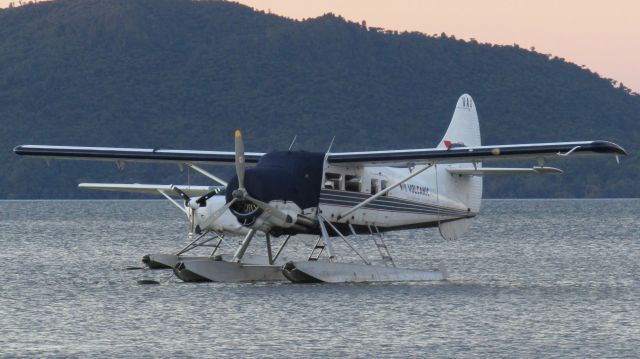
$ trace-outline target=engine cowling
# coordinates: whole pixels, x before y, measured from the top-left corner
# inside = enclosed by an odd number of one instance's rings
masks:
[[[237,201],[229,208],[232,213],[238,220],[240,224],[247,227],[251,226],[255,223],[257,219],[264,211],[255,204],[251,202],[247,201]]]
[[[250,196],[271,206],[287,215],[285,220],[281,216],[270,216],[268,212],[269,208],[263,209],[248,200],[244,200],[241,194],[234,197],[234,191],[238,190],[238,176],[234,176],[227,186],[226,193],[227,204],[235,198],[237,200],[229,208],[233,214],[243,226],[252,227],[256,226],[270,228],[276,227],[289,228],[295,225],[298,215],[302,213],[302,209],[318,207],[324,159],[324,154],[304,151],[275,151],[264,155],[255,167],[246,169],[244,173],[244,191]]]

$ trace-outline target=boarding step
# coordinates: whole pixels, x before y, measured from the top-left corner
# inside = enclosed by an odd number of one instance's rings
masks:
[[[319,259],[325,248],[325,245],[323,241],[322,242],[322,237],[319,237],[317,241],[308,258],[309,261],[316,261]]]
[[[381,256],[383,262],[385,266],[390,267],[396,267],[392,257],[386,244],[384,241],[383,234],[379,231],[378,226],[374,225],[372,226],[368,226],[370,232],[372,236],[378,250]]]

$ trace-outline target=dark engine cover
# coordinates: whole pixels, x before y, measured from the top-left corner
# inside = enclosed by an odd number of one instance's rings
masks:
[[[264,155],[254,168],[250,168],[245,171],[245,188],[251,196],[267,203],[272,200],[293,201],[302,209],[318,206],[322,180],[322,175],[325,153],[298,151],[274,151]],[[226,197],[228,203],[232,198],[232,192],[238,188],[238,179],[235,175],[227,186]]]

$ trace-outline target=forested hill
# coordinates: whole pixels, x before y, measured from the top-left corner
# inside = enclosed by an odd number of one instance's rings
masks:
[[[0,10],[0,198],[64,198],[97,197],[107,194],[76,190],[79,181],[125,181],[158,183],[207,182],[201,177],[181,171],[174,165],[146,165],[130,163],[120,172],[113,163],[55,161],[48,167],[44,161],[15,156],[11,150],[18,144],[39,144],[233,150],[233,129],[244,129],[247,151],[286,149],[297,134],[296,149],[325,150],[335,135],[334,151],[433,147],[445,132],[458,97],[465,92],[473,95],[480,115],[483,144],[494,144],[601,139],[616,141],[631,153],[618,167],[613,158],[552,163],[566,170],[563,176],[486,180],[485,197],[639,197],[640,97],[590,71],[562,59],[513,46],[498,46],[461,41],[445,35],[429,36],[417,33],[401,33],[372,28],[331,15],[298,21],[260,12],[236,3],[180,0],[63,0]],[[226,176],[229,169],[212,168]]]

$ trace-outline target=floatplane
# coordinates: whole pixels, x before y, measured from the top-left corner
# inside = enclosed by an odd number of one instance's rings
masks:
[[[546,159],[573,159],[587,156],[626,155],[625,149],[614,143],[600,140],[590,141],[541,143],[482,146],[476,105],[470,95],[464,94],[458,99],[451,122],[443,138],[436,148],[356,152],[314,152],[291,150],[265,153],[245,152],[241,131],[235,131],[235,152],[155,149],[22,145],[14,149],[15,154],[50,159],[114,160],[120,169],[126,162],[174,163],[192,168],[221,184],[217,187],[98,184],[82,184],[83,188],[158,192],[170,199],[169,192],[177,193],[184,201],[183,209],[190,221],[190,230],[198,234],[191,247],[206,234],[226,231],[246,234],[232,255],[199,257],[173,256],[169,260],[177,276],[186,281],[242,281],[287,280],[301,282],[425,281],[446,279],[446,269],[424,270],[397,268],[384,240],[384,232],[436,226],[445,240],[459,239],[468,229],[481,209],[483,175],[539,175],[563,173],[560,169],[544,165]],[[291,237],[302,234],[318,236],[307,259],[282,261],[279,256]],[[245,253],[257,232],[266,236],[266,255],[255,261]],[[200,165],[235,165],[235,175],[227,184],[204,169]],[[355,235],[368,235],[379,251],[381,259],[374,263],[353,239]],[[340,262],[333,240],[343,240],[362,262]],[[487,167],[483,164],[515,160],[533,162],[530,168]],[[285,238],[275,256],[271,244],[271,236]],[[214,249],[222,242],[219,237]]]

